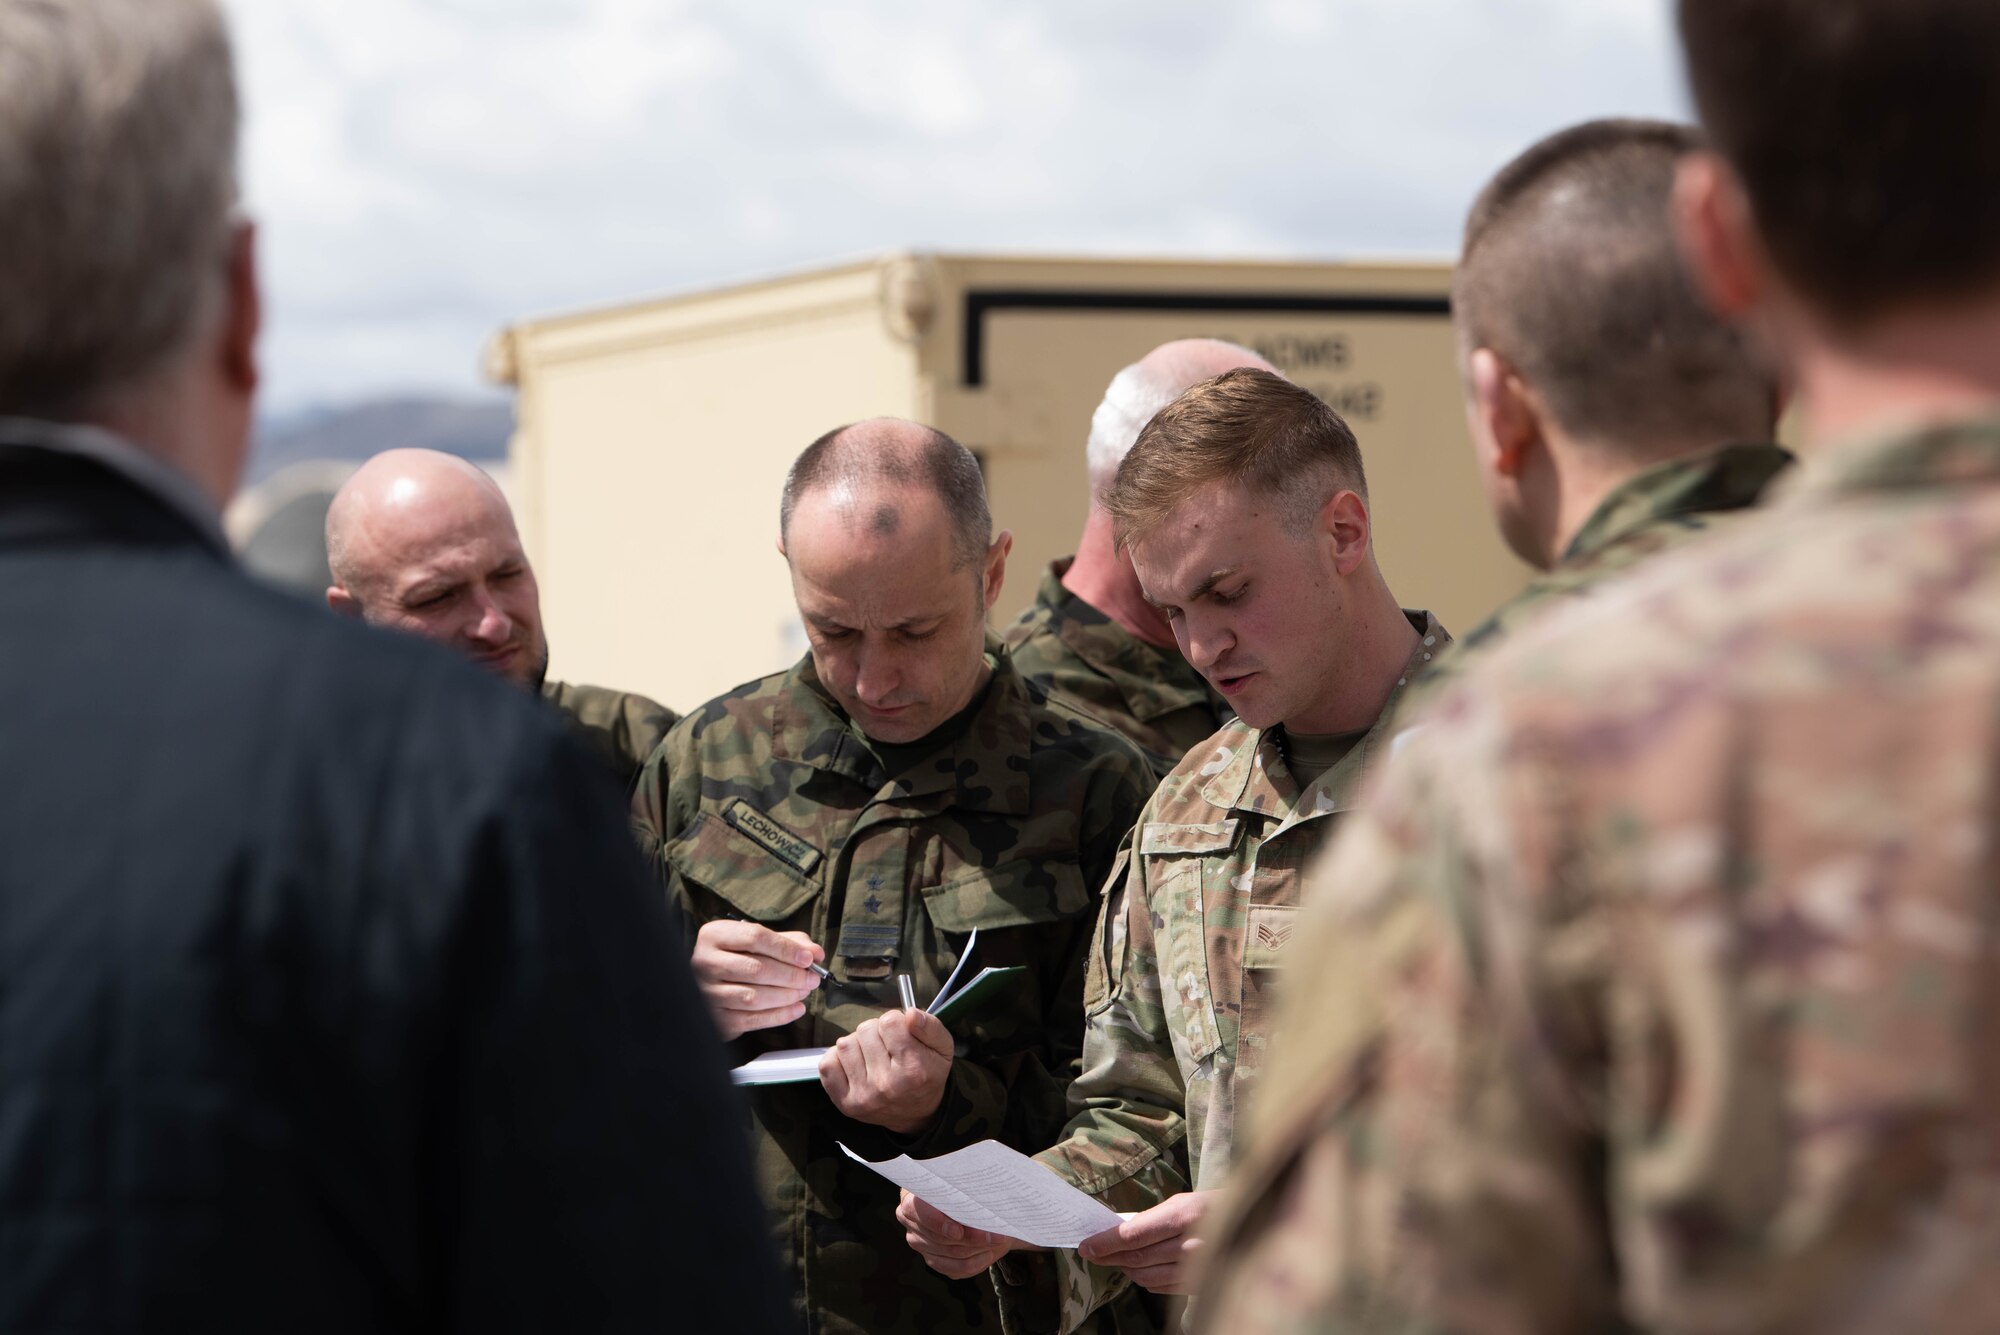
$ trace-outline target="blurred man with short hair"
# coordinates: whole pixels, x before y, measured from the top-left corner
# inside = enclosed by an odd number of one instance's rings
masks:
[[[373,456],[344,483],[327,511],[326,546],[333,581],[325,596],[333,611],[442,643],[547,700],[565,713],[629,791],[642,765],[678,717],[644,695],[546,680],[549,652],[541,617],[539,590],[505,495],[487,473],[458,456],[423,449],[396,449]]]
[[[0,751],[10,766],[0,813],[0,1322],[7,1331],[268,1332],[778,1329],[764,1244],[711,1030],[681,965],[661,962],[671,930],[633,855],[613,785],[547,713],[427,645],[372,633],[254,584],[232,565],[216,518],[241,473],[258,373],[259,304],[252,229],[236,215],[237,103],[228,32],[213,0],[0,0]]]
[[[2000,9],[1986,0],[1680,0],[1679,22],[1696,104],[1715,149],[1683,164],[1675,196],[1685,246],[1708,299],[1769,342],[1798,391],[1807,450],[1783,497],[1732,532],[1663,558],[1528,630],[1457,681],[1396,754],[1322,869],[1301,943],[1317,966],[1291,994],[1249,1152],[1217,1221],[1202,1320],[1215,1332],[1399,1330],[1985,1332],[2000,1324],[2000,1067],[1994,1037],[2000,1010],[2000,740],[2000,173]]]
[[[1565,129],[1536,143],[1502,167],[1471,207],[1454,281],[1453,308],[1475,460],[1498,527],[1512,551],[1545,574],[1463,637],[1403,708],[1413,711],[1457,674],[1551,606],[1589,594],[1611,576],[1747,516],[1792,456],[1772,442],[1779,400],[1777,381],[1745,335],[1706,307],[1685,271],[1673,232],[1671,202],[1677,166],[1702,143],[1693,128],[1656,121],[1599,120]]]

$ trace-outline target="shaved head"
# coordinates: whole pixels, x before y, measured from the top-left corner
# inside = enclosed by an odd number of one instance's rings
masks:
[[[788,474],[781,503],[781,542],[789,535],[793,516],[806,496],[826,490],[854,523],[881,537],[894,537],[902,526],[910,489],[930,492],[942,506],[951,527],[954,568],[978,566],[992,542],[992,520],[977,459],[963,446],[936,428],[900,419],[878,418],[838,428],[815,440],[797,459]]]
[[[1276,368],[1254,351],[1226,341],[1208,338],[1190,338],[1164,343],[1114,376],[1093,416],[1087,448],[1087,463],[1093,498],[1109,488],[1126,456],[1151,418],[1191,387],[1234,369],[1253,368],[1277,374]]]
[[[433,450],[395,449],[372,456],[344,484],[333,499],[326,520],[326,542],[330,567],[337,583],[350,589],[375,583],[390,573],[378,564],[382,554],[380,537],[407,537],[406,530],[428,526],[441,510],[455,518],[474,513],[497,519],[502,515],[509,531],[515,524],[503,493],[487,473],[462,458]]]
[[[547,668],[547,650],[539,616],[539,594],[505,496],[490,476],[466,460],[436,451],[402,448],[375,455],[337,492],[326,517],[326,544],[333,583],[327,598],[333,610],[443,642],[524,685],[539,686]]]

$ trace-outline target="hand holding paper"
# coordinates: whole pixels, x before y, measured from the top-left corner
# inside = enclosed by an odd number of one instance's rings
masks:
[[[1184,1294],[1191,1261],[1201,1245],[1194,1232],[1214,1192],[1190,1191],[1174,1195],[1160,1205],[1136,1214],[1104,1232],[1085,1240],[1077,1250],[1085,1260],[1125,1271],[1140,1287],[1159,1294]]]
[[[922,1199],[960,1225],[1043,1247],[1075,1247],[1085,1239],[1119,1227],[1120,1216],[1067,1182],[1049,1168],[990,1139],[923,1162],[902,1156],[880,1163],[869,1162],[842,1145],[843,1152]]]
[[[996,1264],[1007,1252],[1028,1246],[1016,1239],[964,1226],[904,1188],[895,1216],[906,1228],[906,1241],[931,1269],[952,1279],[971,1278]]]

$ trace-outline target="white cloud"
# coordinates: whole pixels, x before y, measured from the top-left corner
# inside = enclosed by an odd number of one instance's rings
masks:
[[[901,246],[1147,253],[1306,255],[1449,253],[1469,195],[1503,158],[1558,125],[1600,114],[1682,114],[1665,0],[1269,0],[1226,7],[1208,0],[1095,1],[845,0],[785,5],[686,0],[233,0],[251,119],[246,162],[251,202],[264,224],[274,408],[404,389],[472,392],[480,342],[506,320]]]

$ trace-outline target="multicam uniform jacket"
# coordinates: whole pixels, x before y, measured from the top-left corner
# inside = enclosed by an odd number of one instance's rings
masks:
[[[1082,1073],[1071,1090],[1072,1117],[1060,1140],[1037,1158],[1119,1211],[1144,1210],[1188,1188],[1213,1189],[1228,1171],[1238,1115],[1260,1076],[1267,1044],[1270,1000],[1298,913],[1301,874],[1352,801],[1361,778],[1388,748],[1397,697],[1392,694],[1375,727],[1343,760],[1307,786],[1287,769],[1277,732],[1233,721],[1187,757],[1150,799],[1111,879],[1090,960]],[[1127,1286],[1123,1276],[1059,1251],[1060,1309],[1033,1309],[1034,1289],[1006,1308],[1010,1331],[1075,1330],[1092,1309]],[[1421,636],[1396,691],[1417,680],[1450,639],[1434,616],[1406,612]],[[1016,1281],[1042,1258],[1023,1253],[1002,1260],[1001,1277]]]
[[[1177,652],[1148,645],[1060,583],[1074,558],[1064,558],[1045,571],[1034,602],[1004,634],[1019,672],[1057,696],[1076,704],[1118,730],[1144,752],[1159,780],[1170,774],[1193,747],[1209,738],[1234,715],[1233,710]]]
[[[638,778],[640,769],[679,717],[671,710],[643,695],[617,692],[605,688],[548,681],[541,688],[542,698],[564,713],[597,753],[609,763],[628,793]]]
[[[1553,606],[1579,596],[1644,561],[1749,516],[1775,480],[1794,460],[1789,451],[1770,443],[1731,446],[1655,466],[1621,484],[1602,501],[1570,543],[1557,566],[1534,581],[1457,642],[1418,689],[1406,694],[1401,707],[1408,720],[1469,666]]]
[[[984,1278],[953,1282],[927,1268],[894,1218],[896,1188],[840,1152],[837,1141],[877,1160],[898,1151],[928,1158],[990,1137],[1031,1152],[1059,1135],[1083,1034],[1081,993],[1098,892],[1151,784],[1143,759],[1129,743],[1021,679],[996,640],[988,643],[997,666],[981,706],[958,739],[901,773],[887,774],[816,679],[809,655],[789,672],[744,685],[687,716],[646,766],[633,804],[639,832],[691,925],[736,916],[821,941],[837,983],[814,993],[800,1022],[744,1035],[732,1045],[734,1062],[773,1050],[827,1045],[898,1004],[894,973],[910,973],[921,1003],[939,992],[975,928],[980,932],[970,967],[1025,965],[1030,975],[982,1009],[951,1023],[959,1047],[943,1103],[929,1131],[910,1140],[843,1118],[817,1082],[746,1090],[752,1137],[779,1250],[811,1331],[840,1335],[999,1330],[996,1294]]]
[[[1454,685],[1386,767],[1313,885],[1301,943],[1321,964],[1288,995],[1273,1064],[1217,1224],[1200,1302],[1212,1332],[1536,1331],[1785,1332],[1992,1331],[2000,1321],[2000,681],[2000,420],[1845,447],[1812,459],[1759,519],[1629,576],[1615,594],[1557,612]]]

